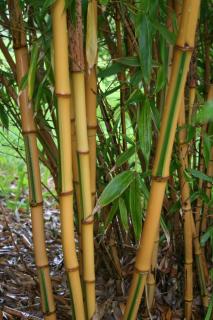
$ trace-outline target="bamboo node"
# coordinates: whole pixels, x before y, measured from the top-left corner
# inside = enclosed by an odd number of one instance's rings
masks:
[[[142,275],[145,275],[149,273],[149,271],[145,271],[139,270],[135,265],[134,269],[135,267],[135,272]]]
[[[55,92],[55,94],[57,97],[61,97],[70,98],[71,97],[71,93],[59,93]]]
[[[54,311],[43,312],[44,317],[45,316],[48,316],[52,315],[56,313],[56,309],[52,310]]]
[[[30,207],[36,207],[43,206],[43,201],[39,202],[34,202],[33,200],[31,201],[30,202]]]
[[[22,133],[22,135],[35,134],[37,134],[37,131],[35,130],[31,130],[27,131],[23,130]]]
[[[17,45],[19,46],[13,45],[13,49],[16,50],[20,50],[28,47],[26,46],[28,45],[25,44],[21,45]]]
[[[184,46],[175,45],[175,47],[178,51],[179,50],[183,52],[188,52],[186,51],[192,52],[194,49],[195,48],[190,46],[186,43],[185,42]]]
[[[87,283],[92,283],[90,284],[95,283],[95,280],[88,280],[84,279],[84,282]]]
[[[93,215],[89,215],[89,216],[81,220],[81,222],[83,225],[86,224],[92,224],[94,221]]]
[[[97,125],[87,125],[87,128],[90,129],[97,129]]]
[[[60,193],[60,196],[64,197],[62,196],[68,196],[73,194],[73,190],[65,192],[63,192]]]
[[[154,180],[158,182],[164,182],[169,181],[167,180],[171,177],[169,176],[152,176],[152,180]]]
[[[40,265],[42,266],[36,265],[37,270],[38,269],[50,268],[49,267],[49,265],[47,264],[43,265]]]
[[[85,154],[85,155],[89,154],[89,150],[83,151],[77,150],[77,153],[80,154]]]
[[[69,268],[65,268],[65,269],[67,273],[71,272],[75,272],[75,271],[79,270],[79,266],[78,265],[75,267]]]

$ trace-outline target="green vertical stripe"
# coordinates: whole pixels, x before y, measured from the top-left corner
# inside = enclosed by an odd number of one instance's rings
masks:
[[[56,113],[58,121],[58,126],[56,128],[56,132],[58,144],[58,155],[59,153],[57,160],[57,164],[59,169],[58,172],[58,193],[61,193],[62,191],[62,175],[61,170],[62,172],[61,167],[61,149],[60,138],[59,121],[60,121],[59,118],[59,112],[58,108],[57,99],[56,100]]]
[[[67,281],[68,287],[70,294],[70,303],[72,311],[72,319],[74,320],[76,319],[75,310],[73,298],[71,286],[69,277],[69,273],[67,271]]]
[[[37,202],[36,192],[35,183],[33,168],[32,159],[32,153],[30,145],[29,138],[28,136],[24,136],[25,147],[26,155],[27,166],[28,170],[29,180],[29,187],[31,191],[32,197],[33,198],[29,200],[34,204],[38,203]]]
[[[132,320],[133,318],[132,319],[132,314],[134,310],[136,300],[138,297],[139,291],[141,287],[143,276],[142,274],[139,274],[138,277],[137,287],[136,287],[132,301],[129,312],[127,318],[127,320]]]
[[[40,272],[41,280],[41,290],[43,294],[44,298],[45,312],[46,313],[50,312],[49,311],[48,296],[46,287],[45,278],[44,272],[41,268],[39,271]]]
[[[81,218],[84,218],[84,208],[83,197],[82,186],[81,171],[80,161],[79,157],[79,153],[77,151],[77,156],[78,170],[79,176],[80,192],[80,198],[81,206],[81,210],[80,214]],[[83,211],[83,216],[82,214]],[[78,225],[80,226],[80,224]],[[80,227],[78,228],[80,229]]]
[[[181,82],[182,84],[183,79],[182,74],[184,70],[187,54],[187,52],[181,52],[180,62],[179,67],[179,71],[176,79],[176,83],[173,94],[170,106],[168,120],[166,126],[165,134],[163,140],[162,147],[160,153],[160,157],[157,169],[156,175],[158,176],[162,176],[163,174],[164,167],[165,161],[168,151],[170,132],[171,134],[171,129],[174,124],[174,118],[177,107],[177,99],[180,92]],[[165,109],[164,112],[166,112]]]

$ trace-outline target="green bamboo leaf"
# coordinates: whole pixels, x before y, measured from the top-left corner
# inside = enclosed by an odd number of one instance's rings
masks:
[[[206,134],[204,135],[203,144],[204,142],[203,147],[203,154],[206,167],[208,167],[209,159],[210,159],[210,155],[212,144],[211,137],[208,135]]]
[[[213,178],[209,176],[208,176],[202,172],[198,170],[194,169],[188,169],[188,172],[192,174],[191,175],[195,177],[196,178],[212,183],[213,183]]]
[[[127,230],[128,232],[128,227],[129,227],[128,223],[128,219],[127,210],[124,199],[123,198],[119,198],[119,208],[121,220],[123,226],[126,232]]]
[[[205,246],[205,244],[209,239],[212,235],[213,237],[213,226],[209,227],[205,233],[201,236],[201,242],[200,240],[201,246]]]
[[[116,201],[118,200],[114,201],[111,208],[106,220],[105,224],[105,228],[109,227],[108,226],[112,221],[117,211],[118,207],[118,201]]]
[[[37,41],[35,44],[34,42],[31,53],[30,65],[28,73],[28,94],[29,100],[32,100],[34,89],[36,73],[36,69],[37,65],[39,50],[39,44]]]
[[[175,44],[176,40],[176,34],[174,32],[170,32],[167,27],[163,25],[157,21],[152,20],[151,23],[156,30],[159,31],[159,32],[166,41],[170,44]]]
[[[136,239],[139,240],[141,232],[142,226],[142,210],[140,194],[139,185],[139,181],[138,176],[135,176],[135,178],[132,182],[130,186],[129,200],[130,206],[131,218],[133,225],[134,230]]]
[[[213,122],[213,100],[209,101],[207,101],[204,105],[198,112],[195,117],[195,122],[198,123],[202,123]]]
[[[102,79],[107,78],[105,77],[109,77],[118,73],[125,69],[124,65],[123,65],[119,63],[113,63],[112,65],[108,66],[109,67],[103,69],[99,69],[98,76],[99,77]]]
[[[160,66],[158,70],[157,76],[156,89],[156,93],[160,91],[165,85],[166,84],[166,80],[167,80],[164,66]]]
[[[150,22],[147,16],[145,15],[140,15],[137,17],[136,28],[136,34],[138,38],[140,53],[140,60],[143,73],[143,77],[145,82],[148,84],[150,80],[152,65],[152,41],[151,32],[152,30]]]
[[[207,311],[205,318],[205,320],[211,320],[213,316],[213,294],[212,294],[210,303],[209,303]]]
[[[135,146],[132,146],[119,156],[116,161],[116,166],[118,167],[122,165],[128,160],[132,157],[131,156],[135,153]]]
[[[143,98],[143,94],[140,89],[135,89],[130,95],[126,102],[127,105],[134,103],[139,103]]]
[[[115,61],[121,64],[132,67],[136,67],[140,66],[140,61],[138,57],[136,56],[131,56],[129,57],[124,57],[116,59]]]
[[[138,124],[139,140],[140,146],[147,164],[148,165],[151,148],[152,133],[151,132],[151,119],[150,104],[148,99],[146,97],[144,100],[143,106],[144,107],[140,108],[138,120]]]
[[[5,110],[3,105],[0,105],[0,119],[3,127],[7,129],[9,128],[9,121],[8,114]]]
[[[115,176],[106,187],[102,193],[99,199],[99,203],[101,206],[105,206],[113,201],[119,197],[127,188],[134,178],[134,172],[132,171],[125,171]]]

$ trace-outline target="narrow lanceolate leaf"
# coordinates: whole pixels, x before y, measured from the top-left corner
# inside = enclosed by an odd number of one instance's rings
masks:
[[[203,154],[206,167],[208,167],[208,162],[209,164],[211,150],[212,144],[211,137],[209,135],[205,134],[204,136],[203,143]]]
[[[209,100],[211,101],[207,101],[204,106],[200,109],[196,115],[195,120],[196,123],[202,123],[213,122],[213,100]]]
[[[140,146],[147,164],[148,164],[151,147],[151,113],[149,100],[146,97],[144,100],[144,103],[142,107],[139,112],[138,124],[139,138]]]
[[[212,226],[210,227],[209,227],[207,231],[201,236],[201,242],[200,240],[201,246],[205,246],[205,244],[210,238],[213,234],[213,226]]]
[[[132,182],[130,186],[129,200],[130,206],[131,218],[133,225],[134,230],[136,239],[139,240],[141,232],[142,226],[142,210],[140,194],[139,181],[138,176],[135,176],[135,178]]]
[[[97,56],[97,31],[96,12],[96,1],[92,0],[88,2],[87,19],[87,23],[86,42],[86,59],[87,57],[88,68],[90,69],[95,65]]]
[[[198,170],[194,169],[188,169],[188,173],[189,171],[193,177],[194,175],[194,177],[208,182],[213,183],[213,178],[209,176],[208,176],[202,172]]]
[[[0,119],[3,127],[7,129],[9,128],[9,120],[8,115],[3,105],[0,105]]]
[[[128,231],[128,217],[127,210],[125,202],[123,198],[119,198],[119,208],[121,220],[123,226],[126,231]]]
[[[117,158],[116,162],[116,166],[118,167],[122,165],[128,160],[132,157],[131,156],[135,153],[135,146],[133,146],[131,147],[124,152]]]
[[[204,320],[211,320],[213,316],[213,294],[212,294],[210,303],[209,304],[206,315]]]
[[[113,203],[108,215],[105,223],[105,228],[107,228],[107,227],[112,221],[118,209],[118,200],[115,200]]]
[[[140,15],[137,20],[137,26],[136,30],[138,38],[139,43],[140,55],[141,66],[142,66],[143,77],[146,83],[149,83],[151,74],[152,64],[152,46],[151,29],[151,25],[149,20],[147,16],[145,15]]]
[[[110,203],[121,195],[127,188],[130,184],[134,178],[134,172],[132,171],[124,171],[113,178],[104,190],[101,195],[99,199],[99,203],[101,206],[105,206]]]
[[[36,43],[34,43],[31,54],[30,65],[28,75],[28,96],[29,100],[32,100],[34,89],[36,73],[37,62],[38,58],[39,50],[39,45],[36,41]]]

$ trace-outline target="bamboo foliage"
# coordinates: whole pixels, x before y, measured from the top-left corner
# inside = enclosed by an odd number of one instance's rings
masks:
[[[61,216],[62,240],[64,255],[64,261],[70,290],[71,298],[73,301],[74,310],[73,310],[75,318],[81,320],[85,319],[83,299],[79,271],[79,266],[76,253],[74,234],[73,200],[72,168],[71,155],[71,133],[70,110],[71,97],[68,60],[68,47],[67,26],[65,6],[65,0],[57,0],[54,4],[52,8],[53,45],[54,51],[55,90],[58,104],[58,123],[60,167],[60,191],[59,195]]]
[[[36,126],[34,120],[34,115],[32,103],[28,95],[28,87],[27,87],[19,93],[19,103],[21,111],[22,132],[24,139],[26,158],[28,175],[29,193],[29,199],[31,210],[32,227],[34,248],[35,260],[38,273],[40,289],[42,309],[45,319],[56,319],[55,306],[49,272],[48,259],[46,251],[43,212],[43,205],[41,181],[36,133]],[[28,52],[26,42],[26,38],[19,4],[17,0],[8,0],[9,11],[16,63],[16,70],[17,82],[20,85],[23,78],[27,73],[29,69],[28,58]]]
[[[84,284],[88,319],[92,318],[95,312],[95,281],[94,258],[93,226],[91,182],[90,166],[89,147],[87,132],[86,102],[85,93],[85,84],[84,61],[82,31],[82,24],[81,1],[77,0],[76,3],[76,22],[70,25],[70,46],[72,65],[71,79],[73,94],[73,100],[75,115],[76,138],[77,142],[77,158],[79,174],[81,205],[82,214],[81,219],[81,224],[83,259],[83,280]]]
[[[202,218],[201,223],[201,233],[203,233],[206,231],[207,227],[207,219],[208,213],[209,207],[208,209],[208,204],[204,203]],[[207,170],[207,174],[209,177],[213,177],[213,147],[211,147],[210,153],[210,157],[208,166]],[[206,194],[209,200],[211,198],[212,183],[208,182],[206,186]],[[213,87],[212,83],[209,87],[208,96],[208,101],[213,100]]]
[[[138,310],[147,276],[150,268],[152,253],[154,245],[156,233],[159,226],[160,215],[167,181],[169,174],[169,168],[177,121],[180,110],[180,103],[183,95],[184,87],[188,70],[193,47],[196,27],[199,11],[200,1],[185,0],[184,2],[180,26],[174,54],[174,57],[170,80],[165,104],[160,132],[152,174],[153,176],[146,218],[136,259],[135,269],[125,312],[124,319],[136,319]]]

